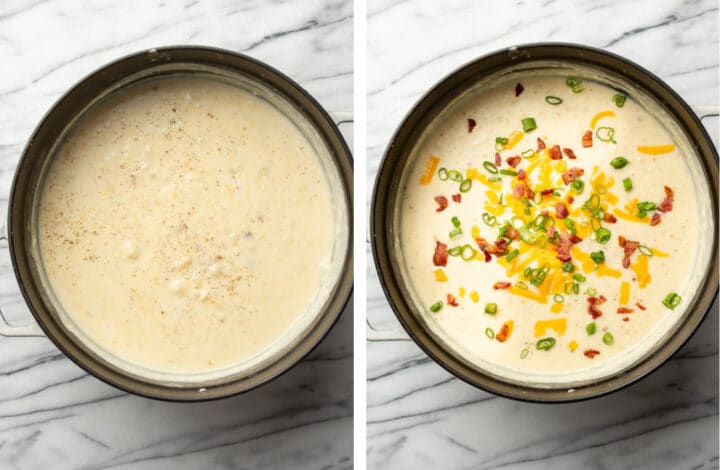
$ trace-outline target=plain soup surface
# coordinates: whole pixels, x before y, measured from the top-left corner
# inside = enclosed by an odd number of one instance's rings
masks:
[[[502,84],[469,97],[443,116],[422,143],[404,186],[399,223],[403,266],[426,322],[442,339],[466,357],[500,375],[547,383],[586,379],[610,374],[639,357],[681,314],[695,287],[688,282],[695,262],[699,203],[685,158],[664,126],[630,97],[597,83],[564,77],[538,76]]]
[[[238,87],[204,78],[172,78],[152,81],[129,90],[104,104],[84,119],[60,149],[51,166],[42,195],[39,220],[42,257],[51,288],[68,316],[98,345],[119,358],[153,370],[176,372],[206,371],[247,361],[272,347],[303,317],[321,288],[329,269],[332,245],[333,221],[329,186],[315,150],[292,122],[268,102]]]

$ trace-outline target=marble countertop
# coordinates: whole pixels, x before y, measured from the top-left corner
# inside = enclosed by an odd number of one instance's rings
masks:
[[[591,401],[562,405],[529,404],[496,397],[474,388],[451,376],[411,342],[368,343],[367,468],[578,469],[604,468],[619,469],[718,469],[718,311],[717,302],[699,332],[667,364],[644,380],[615,394]],[[447,2],[424,1],[368,0],[368,181],[373,182],[385,146],[404,115],[427,89],[457,67],[490,51],[526,42],[557,41],[584,43],[619,53],[650,69],[673,87],[692,105],[718,105],[718,3],[714,0],[691,1],[647,0],[628,2],[613,0],[482,1],[466,0]],[[376,327],[391,328],[397,324],[379,286],[368,249],[368,317]],[[718,118],[704,120],[717,145]]]
[[[116,468],[120,469],[317,468],[347,469],[352,467],[353,358],[352,308],[351,304],[331,333],[309,357],[278,379],[250,393],[219,401],[194,404],[163,403],[125,394],[87,375],[44,338],[0,338],[0,469]],[[128,53],[165,45],[191,44],[215,46],[249,54],[276,67],[300,83],[330,111],[352,110],[353,3],[342,0],[272,1],[141,1],[6,0],[0,3],[0,207],[4,220],[10,186],[19,155],[38,121],[57,98],[82,77],[106,63]],[[31,321],[13,275],[6,246],[0,247],[0,307],[16,324]],[[341,126],[347,137],[352,138],[352,122]]]

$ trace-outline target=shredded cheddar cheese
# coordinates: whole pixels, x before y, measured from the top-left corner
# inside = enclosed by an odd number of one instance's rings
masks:
[[[558,319],[544,320],[540,320],[535,323],[534,329],[534,333],[535,337],[540,337],[546,334],[546,332],[549,328],[553,330],[560,336],[564,335],[566,331],[567,325],[567,318],[560,318]]]
[[[459,290],[459,296],[460,298],[464,298],[466,291],[464,287],[460,287]]]
[[[562,311],[563,307],[563,303],[559,302],[554,302],[550,310],[554,313],[559,313]]]
[[[620,290],[619,301],[620,305],[624,305],[628,304],[630,295],[630,286],[629,282],[624,281],[621,283]]]
[[[568,344],[568,346],[571,352],[573,352],[577,349],[578,345],[577,341],[573,340],[571,340]]]
[[[606,110],[599,112],[594,116],[593,117],[590,122],[590,127],[591,129],[595,129],[598,121],[603,118],[606,117],[615,117],[615,113],[611,110]]]
[[[438,282],[446,282],[449,280],[448,279],[445,273],[442,269],[438,269],[434,271],[435,280]]]
[[[438,157],[433,156],[429,157],[429,158],[424,171],[419,182],[424,185],[428,185],[431,182],[439,164],[440,160]]]
[[[651,276],[648,271],[648,257],[644,255],[639,254],[635,263],[631,263],[631,269],[636,273],[638,285],[641,288],[645,288],[651,280]]]
[[[671,144],[666,145],[650,146],[638,146],[637,149],[638,152],[649,155],[658,155],[670,153],[675,150],[675,145]]]
[[[513,131],[508,138],[508,141],[506,145],[505,144],[505,149],[511,149],[518,143],[521,141],[524,135],[523,132],[519,131]]]
[[[479,294],[474,290],[470,292],[469,296],[474,303],[477,303],[479,300]]]

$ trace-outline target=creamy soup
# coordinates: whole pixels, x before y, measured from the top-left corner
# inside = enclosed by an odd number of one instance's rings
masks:
[[[459,353],[494,373],[524,381],[549,383],[585,379],[610,374],[646,352],[682,313],[697,286],[690,278],[695,265],[700,201],[684,154],[663,125],[629,96],[595,82],[566,77],[538,76],[519,81],[507,82],[468,97],[440,120],[417,152],[416,162],[404,182],[399,228],[404,269],[429,327]]]
[[[68,318],[90,340],[112,356],[147,369],[182,373],[212,370],[246,362],[286,343],[288,332],[308,319],[306,314],[327,281],[333,244],[334,222],[329,186],[316,152],[301,131],[287,117],[267,101],[238,87],[205,78],[168,78],[140,85],[101,105],[79,125],[60,148],[49,170],[39,208],[39,232],[42,258],[50,286]]]

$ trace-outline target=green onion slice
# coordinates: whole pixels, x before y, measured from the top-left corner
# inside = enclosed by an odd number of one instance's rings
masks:
[[[529,149],[524,151],[521,153],[522,158],[529,159],[533,158],[536,154],[536,153],[533,149]]]
[[[558,105],[562,103],[564,101],[559,97],[550,95],[545,97],[545,101],[549,104],[554,105]]]
[[[623,185],[626,192],[630,191],[633,187],[632,181],[629,177],[623,179]]]
[[[571,262],[564,262],[561,267],[562,267],[562,270],[569,273],[573,272],[575,267]]]
[[[524,132],[528,132],[533,130],[537,128],[537,125],[535,119],[531,117],[528,117],[521,120]]]
[[[442,167],[438,170],[438,178],[443,181],[447,180],[449,176],[448,174],[448,170],[446,168]]]
[[[483,166],[486,170],[487,171],[492,174],[496,174],[498,173],[498,169],[496,165],[492,162],[488,161],[483,161]]]
[[[667,308],[671,309],[675,309],[680,303],[682,299],[680,298],[682,297],[675,293],[670,292],[662,302]]]
[[[611,236],[611,231],[603,227],[599,227],[595,232],[596,236],[596,241],[601,244],[605,244],[610,240]]]
[[[629,160],[622,156],[617,156],[619,157],[614,158],[610,163],[611,166],[616,169],[621,169],[623,168],[629,164]]]
[[[497,222],[497,218],[494,216],[486,212],[482,214],[482,218],[483,222],[489,226],[495,226]]]
[[[486,336],[490,339],[494,339],[495,335],[494,331],[490,328],[488,326],[485,331]]]
[[[590,322],[586,327],[586,331],[588,336],[595,334],[596,330],[596,323],[594,322]]]
[[[557,303],[563,303],[564,301],[564,297],[560,294],[555,294],[553,298],[553,300]]]
[[[429,309],[431,312],[436,313],[440,311],[443,307],[443,303],[440,301],[438,301],[430,306]]]
[[[505,256],[506,261],[510,262],[511,261],[520,254],[518,249],[516,249],[512,251]]]
[[[596,129],[596,135],[598,139],[604,142],[610,142],[616,144],[618,143],[614,139],[615,129],[611,127],[600,127]]]
[[[652,250],[647,246],[645,245],[639,245],[638,250],[644,255],[649,257],[653,256]]]
[[[496,303],[489,303],[485,305],[484,311],[485,313],[490,315],[494,315],[497,313],[498,307]]]
[[[622,108],[627,100],[627,96],[620,93],[613,95],[612,100],[615,104],[617,107]]]
[[[502,181],[502,178],[498,176],[488,177],[488,182],[497,182]],[[500,205],[502,205],[502,196],[501,194]]]
[[[461,182],[463,179],[462,174],[457,170],[448,170],[448,178],[453,181],[457,182]]]
[[[571,187],[577,194],[581,194],[583,192],[585,185],[584,181],[580,179],[576,179],[571,183]]]
[[[504,137],[496,137],[495,142],[502,145],[506,145],[509,141],[509,139]]]
[[[529,353],[529,351],[526,347],[525,349],[523,349],[521,353],[520,358],[523,359],[527,357]]]
[[[579,273],[577,273],[573,275],[573,279],[578,282],[584,282],[586,281],[586,277]]]
[[[513,170],[503,169],[498,171],[500,172],[499,173],[503,175],[512,176],[516,176],[517,174],[517,172]]]
[[[477,253],[475,249],[469,244],[466,244],[462,246],[461,251],[461,256],[463,260],[468,261],[469,261],[475,258]]]
[[[596,289],[591,287],[592,288],[588,288],[587,291],[586,291],[589,296],[595,296],[597,292]]]
[[[456,227],[456,228],[449,232],[449,237],[452,238],[458,235],[462,234],[462,229],[458,227]]]
[[[613,336],[610,332],[606,332],[603,336],[602,339],[603,343],[609,346],[613,345],[614,341],[614,337]]]
[[[604,262],[605,260],[605,256],[604,251],[600,250],[602,251],[592,252],[591,251],[590,256],[593,261],[598,264]]]
[[[472,181],[470,179],[466,179],[461,182],[461,183],[459,187],[460,192],[464,192],[463,193],[467,192],[471,189],[472,185]]]
[[[448,250],[448,254],[451,256],[460,256],[462,253],[462,246],[457,246],[453,247]]]
[[[549,337],[541,339],[536,343],[536,349],[541,350],[549,350],[554,346],[556,342],[555,338]]]

